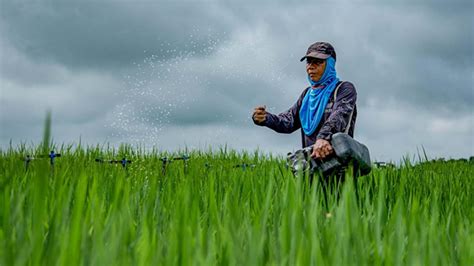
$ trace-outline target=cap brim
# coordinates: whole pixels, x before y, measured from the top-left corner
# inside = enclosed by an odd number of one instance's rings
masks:
[[[310,53],[306,55],[300,59],[300,62],[304,60],[309,57],[312,58],[322,59],[326,59],[330,57],[330,55],[316,52],[311,52],[313,53]]]

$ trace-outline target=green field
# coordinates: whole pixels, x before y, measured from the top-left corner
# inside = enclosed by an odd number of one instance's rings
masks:
[[[319,183],[309,185],[306,178],[295,178],[285,166],[284,158],[268,156],[258,153],[240,153],[225,150],[210,152],[191,151],[186,172],[182,161],[171,162],[163,175],[161,157],[171,155],[124,146],[116,150],[109,148],[56,148],[62,155],[51,169],[48,159],[32,160],[27,171],[23,159],[26,154],[41,154],[41,150],[29,150],[23,147],[0,150],[0,265],[249,265],[474,265],[474,202],[472,194],[474,190],[474,164],[462,161],[425,163],[415,165],[406,160],[397,168],[374,169],[370,175],[359,178],[356,187],[350,178],[340,189],[340,198],[336,190],[330,191],[326,205]],[[121,158],[125,156],[133,162],[125,169],[120,165],[95,162],[95,158]],[[240,163],[255,164],[254,168],[233,167]]]

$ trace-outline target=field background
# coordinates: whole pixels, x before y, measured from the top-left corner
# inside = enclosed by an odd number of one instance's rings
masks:
[[[374,168],[370,175],[359,178],[356,185],[349,179],[340,189],[330,191],[326,205],[320,184],[310,185],[305,178],[295,177],[285,166],[284,158],[268,156],[258,153],[239,153],[223,149],[214,152],[191,151],[187,170],[182,161],[172,161],[164,175],[160,158],[177,156],[183,153],[167,154],[124,146],[116,150],[105,147],[55,147],[62,157],[56,159],[53,169],[47,159],[32,160],[27,171],[23,159],[28,154],[45,154],[40,148],[33,150],[21,146],[0,151],[0,265],[215,265],[470,265],[474,265],[473,197],[474,163],[467,161],[432,162],[414,163],[404,159],[396,168]],[[96,163],[95,158],[111,159],[124,157],[133,161],[125,170],[120,164]],[[256,167],[235,167],[241,163],[252,164]]]

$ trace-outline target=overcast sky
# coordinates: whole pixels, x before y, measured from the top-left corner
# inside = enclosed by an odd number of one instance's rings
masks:
[[[340,79],[350,81],[356,86],[358,111],[355,138],[368,146],[373,160],[391,160],[397,162],[405,155],[414,156],[423,146],[430,158],[456,158],[474,156],[473,7],[472,1],[403,1],[396,4],[391,1],[298,1],[223,1],[27,1],[1,0],[0,41],[0,147],[6,148],[11,140],[14,145],[22,142],[38,143],[42,136],[42,126],[47,109],[52,109],[53,136],[56,143],[77,143],[80,138],[86,144],[127,143],[173,151],[187,147],[193,149],[219,148],[224,145],[239,150],[260,151],[283,155],[300,147],[300,132],[285,135],[254,125],[250,117],[254,106],[265,104],[270,112],[279,113],[291,107],[307,85],[304,63],[299,62],[309,45],[317,41],[328,41],[335,47],[337,55],[336,69]]]

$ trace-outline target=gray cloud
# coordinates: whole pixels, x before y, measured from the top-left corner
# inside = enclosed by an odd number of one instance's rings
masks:
[[[150,53],[165,59],[174,57],[185,51],[191,51],[199,55],[204,56],[212,52],[212,48],[221,38],[225,38],[225,31],[231,29],[230,21],[223,11],[197,3],[151,2],[102,1],[70,2],[57,1],[39,2],[2,2],[2,18],[3,30],[15,47],[33,59],[41,62],[48,61],[54,61],[71,67],[94,68],[120,68],[142,58]]]

